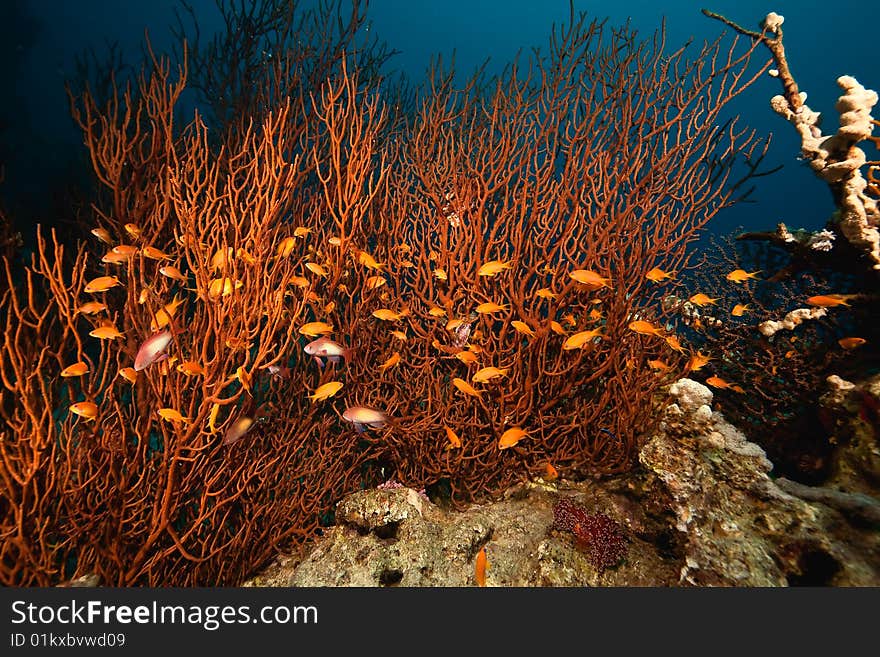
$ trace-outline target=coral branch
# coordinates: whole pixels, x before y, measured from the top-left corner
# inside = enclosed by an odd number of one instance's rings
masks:
[[[857,249],[866,256],[873,269],[880,270],[880,208],[876,199],[869,196],[870,170],[866,179],[861,170],[867,162],[865,152],[857,145],[864,140],[876,140],[871,134],[876,121],[871,117],[871,111],[878,101],[878,94],[862,86],[854,77],[845,75],[838,78],[837,83],[843,92],[834,107],[839,114],[840,126],[835,134],[823,135],[820,125],[820,114],[810,109],[805,103],[808,94],[799,90],[789,68],[783,44],[782,24],[783,17],[773,13],[769,14],[762,23],[762,32],[749,31],[718,14],[703,9],[706,16],[720,21],[769,48],[776,66],[775,73],[783,84],[783,94],[775,96],[770,101],[773,110],[792,124],[800,137],[802,154],[816,175],[828,184],[838,211],[834,224],[843,236]]]

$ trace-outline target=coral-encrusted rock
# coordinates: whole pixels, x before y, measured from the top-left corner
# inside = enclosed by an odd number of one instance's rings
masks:
[[[761,448],[748,440],[716,412],[708,425],[693,413],[668,412],[661,432],[647,443],[640,453],[640,463],[654,475],[655,495],[665,495],[676,516],[676,528],[687,537],[686,553],[681,570],[681,583],[699,585],[781,586],[793,583],[836,585],[877,585],[880,581],[880,542],[876,532],[863,532],[846,524],[837,511],[825,505],[808,503],[783,491],[768,477],[772,466]],[[669,387],[676,408],[694,407],[701,384],[684,380]]]
[[[416,517],[421,518],[427,513],[432,513],[435,509],[428,499],[414,490],[402,486],[397,488],[376,489],[371,495],[352,495],[342,500],[336,508],[337,522],[348,524],[364,531],[390,532],[395,526],[408,519]]]
[[[674,403],[686,414],[694,412],[699,408],[703,406],[710,406],[714,396],[710,389],[704,385],[691,379],[684,378],[677,381],[670,386],[669,391],[670,396],[674,399]]]
[[[529,484],[513,487],[503,499],[460,512],[445,512],[410,488],[372,489],[352,494],[340,503],[336,526],[329,529],[302,563],[276,566],[246,585],[268,586],[475,586],[475,556],[484,545],[488,556],[487,586],[673,585],[677,576],[677,560],[659,555],[651,543],[632,536],[624,563],[599,573],[571,533],[551,531],[554,504],[561,495],[575,499],[584,506],[614,517],[625,527],[644,536],[652,532],[651,523],[639,506],[631,504],[622,493],[605,490],[590,482],[570,485],[562,481],[558,487],[544,484]]]
[[[880,488],[880,374],[858,384],[848,382],[835,374],[827,378],[828,391],[820,398],[820,419],[836,446],[833,454],[832,473],[825,487],[842,489],[847,492],[875,495]]]

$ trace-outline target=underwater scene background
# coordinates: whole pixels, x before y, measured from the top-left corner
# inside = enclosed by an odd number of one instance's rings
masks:
[[[154,3],[5,2],[3,76],[10,100],[0,108],[0,245],[2,249],[0,381],[0,583],[13,586],[54,585],[91,573],[107,585],[237,585],[281,551],[297,552],[333,522],[336,502],[361,488],[408,486],[449,509],[496,498],[525,480],[597,480],[638,470],[640,449],[663,422],[662,408],[670,386],[686,376],[712,388],[715,408],[766,452],[775,476],[813,487],[840,481],[841,422],[818,402],[829,376],[862,383],[878,375],[877,282],[880,260],[876,53],[851,27],[859,5],[723,3],[702,10],[695,4],[556,2],[163,1]],[[853,408],[866,454],[846,466],[859,474],[853,492],[877,503],[879,386],[865,385]],[[555,510],[554,529],[611,537],[595,562],[601,571],[625,557],[613,520],[563,500]]]

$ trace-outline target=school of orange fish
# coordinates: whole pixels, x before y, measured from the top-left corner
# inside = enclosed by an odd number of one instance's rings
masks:
[[[132,365],[120,368],[118,375],[131,383],[136,382],[138,374],[156,362],[168,367],[178,361],[167,354],[174,337],[169,325],[185,301],[175,294],[174,299],[156,312],[151,322],[152,334],[141,343]],[[328,362],[337,363],[349,359],[349,349],[329,337],[335,328],[324,321],[309,321],[297,328],[300,334],[314,339],[304,346],[304,351],[322,367]],[[450,318],[445,327],[450,331],[463,331],[461,348],[451,356],[469,365],[478,362],[479,346],[467,343],[471,323],[476,316],[508,312],[509,306],[489,301],[476,306],[469,318]],[[385,427],[392,420],[384,411],[362,406],[350,406],[340,416],[359,432]],[[451,385],[464,395],[479,397],[483,392],[474,386],[488,384],[507,376],[508,368],[488,366],[476,370],[468,380],[458,377],[451,378]],[[561,344],[562,351],[582,350],[603,338],[602,325],[569,335],[561,323],[551,319],[545,329],[565,337]],[[172,260],[171,256],[155,247],[117,244],[101,258],[104,263],[122,264],[138,254],[153,260]],[[661,327],[641,319],[633,319],[627,326],[634,333],[661,339],[672,349],[680,353],[686,352],[676,335]],[[587,292],[613,286],[610,278],[588,269],[574,269],[567,275]],[[359,264],[378,273],[366,279],[367,288],[375,289],[387,283],[382,273],[386,266],[364,250],[354,249]],[[228,277],[211,279],[203,300],[216,301],[232,294],[242,286],[242,282]],[[242,416],[232,421],[224,434],[223,443],[229,445],[242,438],[256,424],[253,418]],[[87,281],[82,292],[97,295],[124,284],[117,276],[105,275]],[[245,250],[228,247],[217,251],[208,262],[212,270],[218,270],[233,257],[253,260]],[[806,304],[827,308],[848,305],[851,295],[828,294],[806,298]],[[307,396],[314,403],[334,398],[345,385],[335,380],[320,385]],[[529,435],[521,426],[507,428],[498,438],[497,447],[501,450],[513,447]],[[278,244],[275,254],[285,258],[293,252],[297,239],[306,238],[310,230],[300,226]],[[407,308],[395,310],[382,307],[371,312],[376,321],[398,323],[410,314]],[[477,276],[492,277],[514,268],[510,261],[492,260],[478,268]],[[70,405],[70,413],[94,421],[100,410],[94,402],[86,400]],[[106,320],[88,334],[98,339],[111,340],[125,337],[110,321]],[[710,362],[711,356],[697,351],[689,356],[684,374],[701,370]],[[172,408],[160,408],[155,412],[163,421],[188,424],[191,420]],[[206,370],[198,362],[187,360],[177,363],[177,371],[189,376],[204,375]],[[726,274],[727,281],[739,284],[758,279],[758,273],[737,269]],[[512,320],[509,325],[521,335],[531,339],[542,329],[520,320]],[[190,278],[175,265],[166,264],[158,269],[162,275],[186,284]],[[60,377],[78,377],[90,372],[87,363],[80,361],[63,368]],[[79,305],[77,313],[95,315],[108,310],[104,302],[92,300]],[[705,381],[710,386],[745,393],[741,385],[710,375]],[[676,274],[654,267],[645,275],[648,280],[659,284],[674,278]],[[718,300],[703,293],[695,293],[689,297],[688,302],[700,307],[717,304]],[[444,425],[448,449],[461,448],[462,441],[453,428]],[[849,337],[839,340],[840,348],[851,350],[866,343],[861,337]],[[401,353],[395,352],[377,368],[384,372],[401,364]],[[315,262],[305,262],[305,269],[319,277],[329,276],[327,270]],[[647,365],[661,374],[673,368],[664,360],[647,360]],[[250,392],[250,378],[240,366],[234,378]],[[213,404],[208,422],[210,431],[215,433],[219,405]],[[731,316],[742,317],[751,310],[747,304],[736,304],[731,311]],[[535,293],[538,298],[553,299],[559,295],[549,288],[541,288]],[[112,243],[109,232],[99,227],[91,232],[103,242]],[[294,276],[291,285],[307,288],[311,284],[305,276]],[[435,318],[446,317],[446,310],[435,306],[428,309],[428,315]],[[124,229],[134,238],[140,237],[140,229],[128,223]],[[602,311],[595,306],[588,315],[593,322],[602,319]],[[432,273],[437,279],[446,280],[447,271],[437,267]],[[393,329],[392,334],[401,341],[408,339],[404,331]],[[287,368],[275,366],[270,373],[283,377]],[[570,314],[561,319],[571,326],[576,326],[576,319]],[[556,478],[557,472],[547,463],[547,478]],[[143,304],[149,291],[145,288],[137,300]],[[236,345],[226,342],[232,348],[248,348],[248,343]]]

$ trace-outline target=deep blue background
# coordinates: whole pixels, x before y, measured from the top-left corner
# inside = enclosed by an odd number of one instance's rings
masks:
[[[20,228],[29,233],[23,221],[44,220],[46,179],[64,176],[72,158],[82,154],[81,137],[70,119],[63,82],[74,75],[74,56],[89,46],[101,51],[106,41],[119,41],[129,63],[139,63],[140,47],[146,28],[157,51],[170,50],[174,0],[0,0],[0,42],[2,47],[0,138],[6,142],[6,183],[0,191]],[[677,47],[689,38],[713,40],[725,27],[701,15],[700,6],[715,10],[753,29],[769,10],[785,15],[785,39],[791,67],[812,108],[826,113],[825,131],[838,124],[833,105],[840,92],[834,81],[842,74],[852,75],[869,88],[880,88],[875,44],[878,37],[862,2],[847,0],[832,3],[809,0],[762,2],[754,0],[719,0],[666,2],[576,0],[575,7],[618,26],[631,16],[633,26],[647,38],[667,16],[668,48]],[[490,56],[490,71],[497,71],[521,49],[546,46],[552,23],[568,22],[568,0],[371,0],[371,29],[399,53],[390,64],[417,80],[423,77],[433,53],[442,53],[445,59],[455,50],[457,69],[464,76]],[[770,110],[768,100],[781,89],[778,81],[766,76],[737,100],[734,109],[762,133],[773,133],[774,140],[767,166],[784,165],[782,172],[758,180],[754,201],[723,212],[709,228],[716,233],[725,233],[740,225],[750,229],[771,228],[780,220],[793,227],[820,228],[833,208],[826,188],[796,159],[799,149],[793,129]],[[217,16],[213,0],[192,0],[207,30]],[[27,19],[13,24],[4,18],[16,4]],[[763,52],[752,61],[755,66],[765,57]]]

